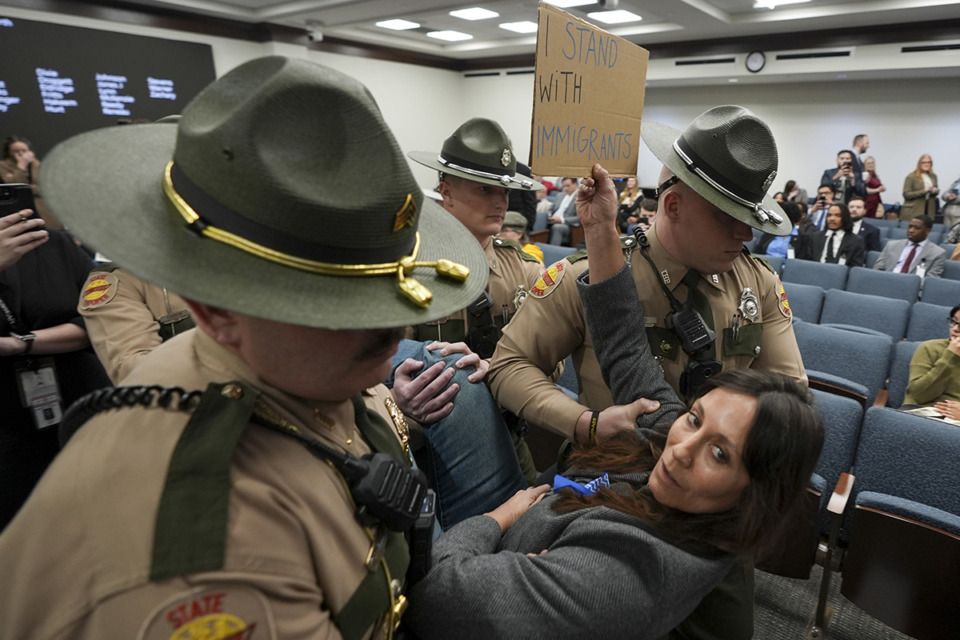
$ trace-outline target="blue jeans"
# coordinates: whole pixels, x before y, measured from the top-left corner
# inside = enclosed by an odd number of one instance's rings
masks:
[[[517,491],[526,488],[527,484],[521,472],[512,438],[488,389],[483,382],[475,383],[466,380],[473,369],[469,367],[463,370],[457,370],[451,382],[461,386],[453,399],[454,407],[448,416],[424,427],[423,431],[427,444],[426,451],[417,452],[417,457],[437,494],[438,521],[444,530],[469,517],[489,511],[503,503]],[[403,339],[393,360],[394,371],[407,357],[424,362],[421,372],[442,359],[450,367],[462,354],[454,354],[444,357],[425,349],[426,343]],[[392,372],[385,385],[392,388],[395,376]]]

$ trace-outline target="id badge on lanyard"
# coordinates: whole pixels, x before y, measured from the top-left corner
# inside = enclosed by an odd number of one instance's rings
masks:
[[[57,381],[53,357],[40,357],[24,360],[16,365],[16,376],[20,395],[21,405],[32,410],[35,423],[38,430],[59,424],[62,418],[61,397]]]

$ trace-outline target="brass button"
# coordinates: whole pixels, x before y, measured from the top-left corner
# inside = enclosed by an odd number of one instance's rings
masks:
[[[242,398],[244,394],[243,388],[239,385],[231,383],[224,386],[221,391],[221,394],[226,397],[237,400]]]
[[[663,339],[660,343],[659,347],[662,353],[666,354],[670,354],[673,348],[669,341]]]

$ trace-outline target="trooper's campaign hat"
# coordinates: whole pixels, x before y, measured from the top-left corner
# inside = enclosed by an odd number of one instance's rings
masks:
[[[418,163],[443,173],[486,184],[530,191],[542,190],[545,186],[531,178],[517,173],[516,166],[517,162],[509,138],[497,122],[484,118],[473,118],[459,126],[455,132],[445,140],[440,153],[420,151],[410,152],[409,157]]]
[[[705,199],[733,217],[759,230],[777,235],[787,235],[793,228],[781,207],[767,193],[777,174],[778,158],[776,143],[769,127],[752,112],[744,107],[729,105],[712,108],[701,114],[682,132],[666,125],[645,121],[641,127],[641,136],[654,155],[684,183]]]
[[[179,120],[102,129],[72,137],[55,148],[40,167],[47,205],[73,234],[135,275],[195,301],[279,322],[333,329],[369,329],[413,325],[444,317],[471,304],[485,288],[488,266],[478,243],[458,221],[424,196],[369,91],[357,81],[337,71],[300,59],[271,56],[247,62],[210,84],[186,106]],[[377,177],[377,188],[366,187],[357,176]]]

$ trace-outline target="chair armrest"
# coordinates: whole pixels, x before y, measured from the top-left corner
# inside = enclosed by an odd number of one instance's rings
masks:
[[[911,520],[936,528],[941,529],[956,536],[960,536],[960,516],[925,504],[887,494],[866,491],[859,493],[856,499],[857,507],[867,508],[888,513],[894,516]]]
[[[854,485],[855,477],[849,473],[842,473],[839,478],[836,486],[830,498],[827,506],[827,510],[835,515],[842,516],[845,510]]]

